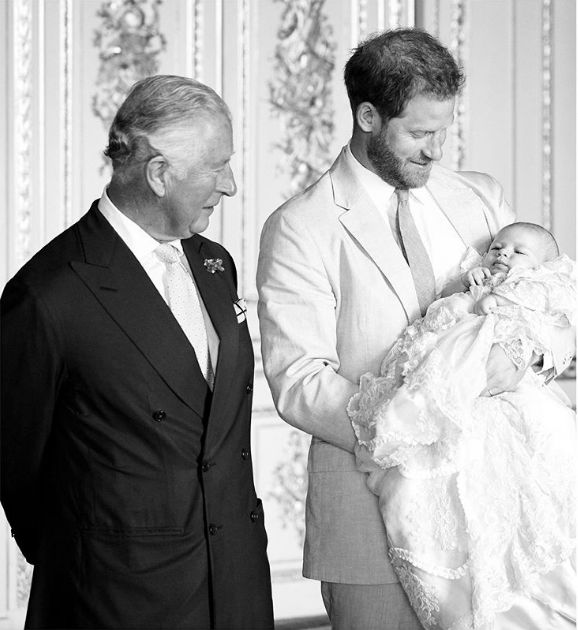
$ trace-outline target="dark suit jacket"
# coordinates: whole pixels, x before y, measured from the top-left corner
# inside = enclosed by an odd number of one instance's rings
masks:
[[[198,235],[182,242],[196,282],[221,342],[212,395],[201,373],[191,345],[142,267],[98,210],[96,201],[87,215],[47,245],[8,282],[2,297],[2,503],[19,547],[35,567],[27,620],[29,628],[264,628],[273,626],[269,569],[262,506],[254,490],[250,449],[250,427],[253,357],[246,321],[238,324],[233,303],[237,300],[234,262],[223,247]],[[222,258],[224,271],[209,273],[202,264],[205,258]]]

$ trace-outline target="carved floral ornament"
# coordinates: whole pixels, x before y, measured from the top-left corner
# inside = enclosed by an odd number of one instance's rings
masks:
[[[274,114],[280,119],[282,128],[281,139],[275,146],[283,151],[283,162],[279,169],[290,174],[290,195],[302,190],[318,178],[329,167],[330,145],[334,129],[331,93],[331,77],[335,62],[335,43],[331,41],[332,31],[322,11],[325,0],[274,0],[284,4],[274,61],[273,78],[269,83],[270,101]]]
[[[99,118],[108,130],[118,109],[124,100],[131,86],[137,81],[158,72],[158,55],[166,49],[166,41],[159,28],[159,8],[163,0],[106,0],[96,14],[101,20],[101,25],[95,32],[93,43],[99,50],[100,67],[96,84],[98,89],[92,100],[93,113]]]
[[[308,484],[307,463],[307,454],[311,440],[310,436],[298,430],[293,429],[289,433],[285,443],[286,449],[284,458],[274,467],[272,478],[272,486],[267,496],[277,502],[282,528],[293,530],[300,546],[303,544],[305,536],[305,509]]]

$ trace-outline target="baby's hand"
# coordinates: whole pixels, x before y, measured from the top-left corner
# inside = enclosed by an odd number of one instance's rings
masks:
[[[483,286],[484,280],[491,277],[491,273],[489,268],[479,266],[481,267],[476,267],[467,272],[462,278],[463,283],[468,288],[473,285],[479,286]]]
[[[488,315],[492,310],[498,306],[498,301],[495,296],[490,294],[483,297],[476,302],[473,309],[475,314],[480,315]]]

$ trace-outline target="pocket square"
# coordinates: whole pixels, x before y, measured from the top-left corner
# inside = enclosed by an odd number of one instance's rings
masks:
[[[239,298],[238,300],[234,302],[234,308],[238,323],[241,323],[246,320],[247,306],[245,301],[243,298]]]

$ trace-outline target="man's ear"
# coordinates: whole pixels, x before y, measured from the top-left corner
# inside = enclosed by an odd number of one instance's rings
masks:
[[[381,128],[381,118],[374,105],[369,102],[362,102],[357,106],[355,119],[358,127],[363,131],[369,133],[377,131]]]
[[[163,155],[157,155],[149,160],[146,164],[145,169],[145,175],[148,185],[157,197],[164,197],[166,193],[167,178],[168,172],[168,164]]]

